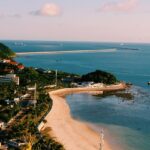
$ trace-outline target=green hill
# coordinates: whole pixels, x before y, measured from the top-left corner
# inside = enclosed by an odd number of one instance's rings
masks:
[[[98,70],[94,71],[96,72],[92,72],[82,76],[80,80],[83,82],[84,80],[84,82],[87,81],[92,81],[96,83],[101,82],[102,83],[109,84],[113,84],[117,82],[118,81],[116,77],[112,74],[104,71]]]
[[[0,58],[4,58],[2,59],[7,58],[15,57],[16,54],[8,47],[5,45],[1,43],[0,44]]]

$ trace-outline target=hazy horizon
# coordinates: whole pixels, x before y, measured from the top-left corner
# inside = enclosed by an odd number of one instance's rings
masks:
[[[37,39],[39,40],[31,39],[32,40],[28,39],[0,39],[0,41],[16,41],[20,42],[18,41],[23,42],[70,42],[79,43],[77,42],[81,43],[79,42],[84,43],[111,43],[126,44],[150,44],[150,42],[135,42],[137,41],[133,42],[128,41],[130,42],[116,41],[99,41],[85,40],[79,40],[81,41],[75,40],[51,40]]]

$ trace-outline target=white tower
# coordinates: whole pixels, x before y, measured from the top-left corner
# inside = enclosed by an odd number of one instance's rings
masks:
[[[56,81],[55,85],[57,86],[57,69],[55,73],[56,77]]]
[[[104,150],[104,133],[103,128],[100,133],[100,150]]]

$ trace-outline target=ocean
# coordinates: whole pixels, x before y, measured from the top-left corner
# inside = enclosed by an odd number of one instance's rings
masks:
[[[65,42],[33,41],[1,41],[17,52],[31,52],[54,51],[66,51],[89,50],[93,50],[116,49],[116,51],[108,52],[103,52],[99,53],[95,52],[91,53],[81,53],[49,54],[36,54],[28,55],[28,54],[14,58],[19,62],[23,63],[27,66],[40,67],[47,69],[55,69],[64,71],[72,73],[76,73],[81,75],[97,69],[104,70],[113,73],[119,80],[133,83],[133,86],[128,91],[134,95],[134,99],[131,101],[126,101],[121,98],[114,96],[109,96],[104,98],[98,97],[93,96],[85,94],[75,94],[67,96],[67,101],[70,106],[73,117],[77,119],[85,121],[90,123],[95,130],[100,131],[102,127],[104,129],[105,137],[112,145],[116,146],[115,150],[137,150],[150,150],[150,88],[147,84],[148,81],[150,81],[150,44],[124,43],[110,43],[88,42]]]

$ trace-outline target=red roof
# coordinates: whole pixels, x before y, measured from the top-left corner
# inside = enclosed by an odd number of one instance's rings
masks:
[[[15,65],[19,64],[18,63],[14,61],[12,61],[8,64]]]
[[[18,67],[17,65],[18,69],[22,69],[26,68],[22,65],[18,65]]]

